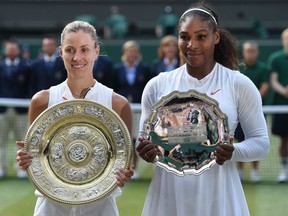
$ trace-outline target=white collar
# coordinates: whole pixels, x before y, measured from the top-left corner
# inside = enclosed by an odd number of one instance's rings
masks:
[[[8,66],[13,66],[11,65],[17,66],[18,66],[19,62],[20,64],[20,59],[18,56],[14,61],[10,61],[12,60],[6,57],[5,60],[5,64]]]
[[[51,56],[49,56],[46,54],[43,55],[43,58],[45,62],[54,62],[56,60],[57,56],[57,54],[55,53]]]
[[[175,58],[174,57],[173,62],[171,65],[176,65],[178,62],[179,61]],[[168,58],[164,58],[163,60],[166,65],[168,65],[169,61]],[[169,63],[169,65],[170,65],[170,64]]]
[[[136,61],[135,61],[132,67],[135,68],[138,66],[139,62],[138,60]],[[129,62],[125,61],[123,62],[125,67],[128,68],[132,68],[130,67],[129,67],[128,63]]]

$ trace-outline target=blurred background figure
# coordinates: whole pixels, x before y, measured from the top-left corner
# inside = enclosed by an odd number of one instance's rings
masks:
[[[52,36],[45,36],[42,40],[42,58],[35,60],[31,66],[31,72],[29,86],[29,96],[30,98],[37,92],[41,90],[47,89],[54,85],[56,85],[60,83],[66,79],[66,72],[62,58],[59,55],[56,39]]]
[[[3,60],[4,58],[4,46],[0,45],[0,64]],[[0,41],[0,44],[4,43],[1,41]]]
[[[128,22],[125,16],[121,14],[120,14],[118,6],[114,5],[115,6],[111,6],[110,11],[111,12],[110,16],[106,19],[104,29],[104,37],[105,39],[118,38],[124,38],[128,32]]]
[[[242,46],[242,53],[244,62],[240,66],[240,72],[244,74],[251,79],[258,89],[262,98],[262,101],[265,101],[265,97],[266,97],[269,90],[269,72],[268,67],[265,63],[258,61],[259,52],[258,43],[255,41],[245,41]],[[259,161],[253,161],[252,164],[252,168],[250,174],[250,178],[251,182],[256,183],[261,181],[261,177],[258,171],[259,165]],[[243,132],[240,124],[239,123],[235,131],[235,137],[240,143],[246,138]],[[245,181],[244,170],[243,172],[244,167],[244,163],[240,162],[238,164],[238,171],[241,181]]]
[[[75,22],[76,20],[81,21],[88,22],[90,24],[95,27],[97,24],[97,19],[94,15],[90,14],[81,14],[83,15],[79,15],[74,18]]]
[[[111,60],[108,56],[104,55],[99,55],[97,59],[94,64],[93,73],[94,78],[99,82],[109,87],[114,89],[113,84],[112,76],[113,72],[113,64]]]
[[[141,53],[139,44],[136,41],[130,40],[123,44],[122,49],[123,54],[121,58],[123,62],[115,64],[113,75],[113,84],[115,92],[120,94],[128,99],[130,103],[140,103],[143,90],[147,82],[152,78],[152,74],[150,69],[148,65],[141,61]]]
[[[31,59],[31,55],[30,48],[29,44],[23,44],[22,47],[21,51],[22,50],[21,54],[22,52],[22,57],[25,61],[26,59],[27,64],[30,65],[32,64],[33,60]]]
[[[178,16],[174,14],[173,15],[173,10],[171,6],[168,5],[164,7],[164,13],[159,16],[157,22],[155,29],[155,33],[157,37],[162,37],[166,35],[173,35],[177,32],[176,31],[178,24]]]
[[[122,51],[123,53],[121,58],[122,62],[115,65],[114,68],[112,80],[114,81],[113,83],[114,91],[127,98],[130,103],[140,103],[142,95],[143,90],[146,84],[152,77],[151,71],[148,65],[141,61],[141,53],[139,44],[133,40],[129,40],[124,43],[122,47]],[[136,179],[140,176],[135,168],[133,179]],[[134,164],[137,165],[137,156],[134,151]],[[135,145],[136,137],[132,137],[134,146]]]
[[[252,21],[252,28],[257,36],[261,39],[266,39],[270,37],[269,32],[265,26],[263,25],[262,21],[258,18],[254,18]]]
[[[269,64],[271,68],[271,85],[275,93],[273,103],[273,105],[288,105],[288,27],[282,32],[281,37],[283,49],[279,50],[272,54],[269,58]],[[280,114],[273,114],[272,127],[272,133],[280,137],[280,141],[279,154],[281,162],[281,167],[280,172],[278,178],[278,182],[281,183],[288,182],[288,129],[287,131],[288,113]]]
[[[161,72],[165,72],[173,70],[179,67],[180,63],[179,57],[179,53],[178,42],[176,36],[171,35],[167,35],[161,39],[159,48],[158,49],[158,59],[154,60],[153,64],[153,68],[152,71],[154,75],[158,75]]]
[[[19,44],[16,40],[10,39],[12,40],[7,40],[4,44],[4,59],[0,65],[0,98],[12,98],[23,99],[27,98],[28,94],[27,88],[28,86],[28,77],[30,77],[27,63],[21,56]],[[8,153],[9,147],[9,139],[10,135],[13,135],[13,151],[14,147],[15,140],[24,140],[26,132],[28,127],[27,120],[27,116],[28,108],[17,108],[0,106],[0,140],[1,138],[0,147],[0,177],[8,176],[9,160],[8,155],[13,155]],[[16,160],[12,160],[15,162],[14,167],[15,165],[16,173],[17,177],[26,177],[26,172],[18,168],[16,164]]]

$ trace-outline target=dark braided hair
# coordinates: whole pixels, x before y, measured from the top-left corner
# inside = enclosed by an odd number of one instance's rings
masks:
[[[197,16],[198,17],[204,21],[207,21],[212,27],[214,32],[218,30],[220,35],[220,38],[219,43],[215,45],[214,56],[215,61],[231,69],[237,69],[239,65],[238,53],[237,48],[237,43],[233,36],[228,31],[224,29],[219,26],[218,16],[215,11],[211,9],[211,7],[206,4],[202,3],[198,3],[194,5],[189,9],[180,17],[179,21],[178,28],[180,28],[181,24],[185,21],[187,17],[193,16]],[[189,11],[189,10],[195,8],[207,11],[208,13],[198,10],[193,10]],[[216,22],[214,21],[213,17],[215,18]],[[181,58],[181,61],[183,61],[183,58]]]

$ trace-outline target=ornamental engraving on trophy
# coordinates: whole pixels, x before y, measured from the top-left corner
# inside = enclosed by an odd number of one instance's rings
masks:
[[[87,158],[88,154],[88,150],[85,146],[80,143],[76,143],[72,145],[68,151],[68,155],[71,160],[77,163],[77,162],[81,162],[85,160]]]
[[[98,130],[85,124],[77,126],[69,125],[61,129],[50,142],[50,156],[51,160],[49,162],[55,174],[61,179],[66,179],[72,183],[75,182],[86,182],[90,181],[100,175],[107,165],[109,161],[109,157],[108,150],[105,144],[104,138],[102,133]]]
[[[69,195],[69,191],[66,189],[62,187],[58,187],[52,186],[51,191],[54,191],[52,192],[56,194],[60,197],[67,197]]]
[[[36,129],[32,137],[31,138],[31,149],[36,149],[34,148],[38,149],[39,145],[39,141],[41,140],[43,133],[44,135],[45,129],[40,127]]]
[[[86,106],[84,109],[84,113],[90,115],[97,117],[103,117],[104,115],[104,113],[102,109],[90,106]]]
[[[108,156],[107,151],[104,145],[100,144],[99,144],[95,146],[93,150],[93,155],[92,160],[93,160],[95,164],[99,164],[103,165],[107,163],[107,158]]]
[[[91,134],[91,130],[87,127],[83,126],[76,127],[78,126],[75,126],[73,127],[69,130],[68,135],[69,137],[67,138],[72,140],[79,139],[84,139],[84,140],[88,138]]]
[[[55,119],[65,116],[67,116],[73,114],[73,108],[70,106],[66,106],[68,107],[64,107],[57,109],[54,113],[54,115],[53,115]]]
[[[109,195],[116,187],[115,171],[121,168],[127,167],[131,159],[131,148],[132,146],[128,130],[119,116],[107,107],[90,100],[76,99],[62,102],[50,107],[39,115],[38,119],[33,122],[26,135],[24,149],[30,153],[33,157],[32,163],[27,171],[34,184],[39,191],[55,201],[71,205],[86,204],[94,202]]]
[[[89,177],[90,177],[88,172],[87,169],[83,168],[71,168],[69,169],[68,169],[66,173],[66,177],[70,180],[75,182],[78,181],[84,181]]]
[[[50,155],[51,153],[51,159],[56,163],[62,163],[63,161],[64,152],[63,150],[64,148],[62,144],[60,143],[56,143],[52,146],[51,150]]]

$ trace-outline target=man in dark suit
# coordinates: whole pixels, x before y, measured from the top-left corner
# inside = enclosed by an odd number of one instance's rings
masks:
[[[30,85],[29,92],[29,97],[31,97],[37,92],[41,90],[50,88],[51,86],[56,85],[60,83],[66,79],[66,72],[63,61],[59,54],[57,50],[57,46],[56,39],[51,36],[45,36],[42,41],[42,45],[43,57],[35,61],[31,66],[31,71],[30,80],[29,87]]]
[[[26,61],[20,57],[20,50],[18,42],[14,40],[7,40],[4,45],[4,50],[5,56],[4,60],[0,63],[0,98],[18,98],[22,99],[27,98],[28,94],[27,88],[28,84],[28,65]],[[9,134],[12,130],[15,140],[22,140],[25,138],[26,128],[28,127],[27,122],[27,116],[28,108],[16,108],[12,107],[0,106],[0,140],[1,138],[0,147],[0,178],[6,175],[8,171],[8,142]],[[16,173],[18,177],[25,177],[25,172],[19,169]]]
[[[114,89],[113,82],[112,73],[113,75],[113,64],[111,60],[108,56],[101,55],[100,54],[94,64],[93,73],[94,78],[99,82],[109,87]]]

